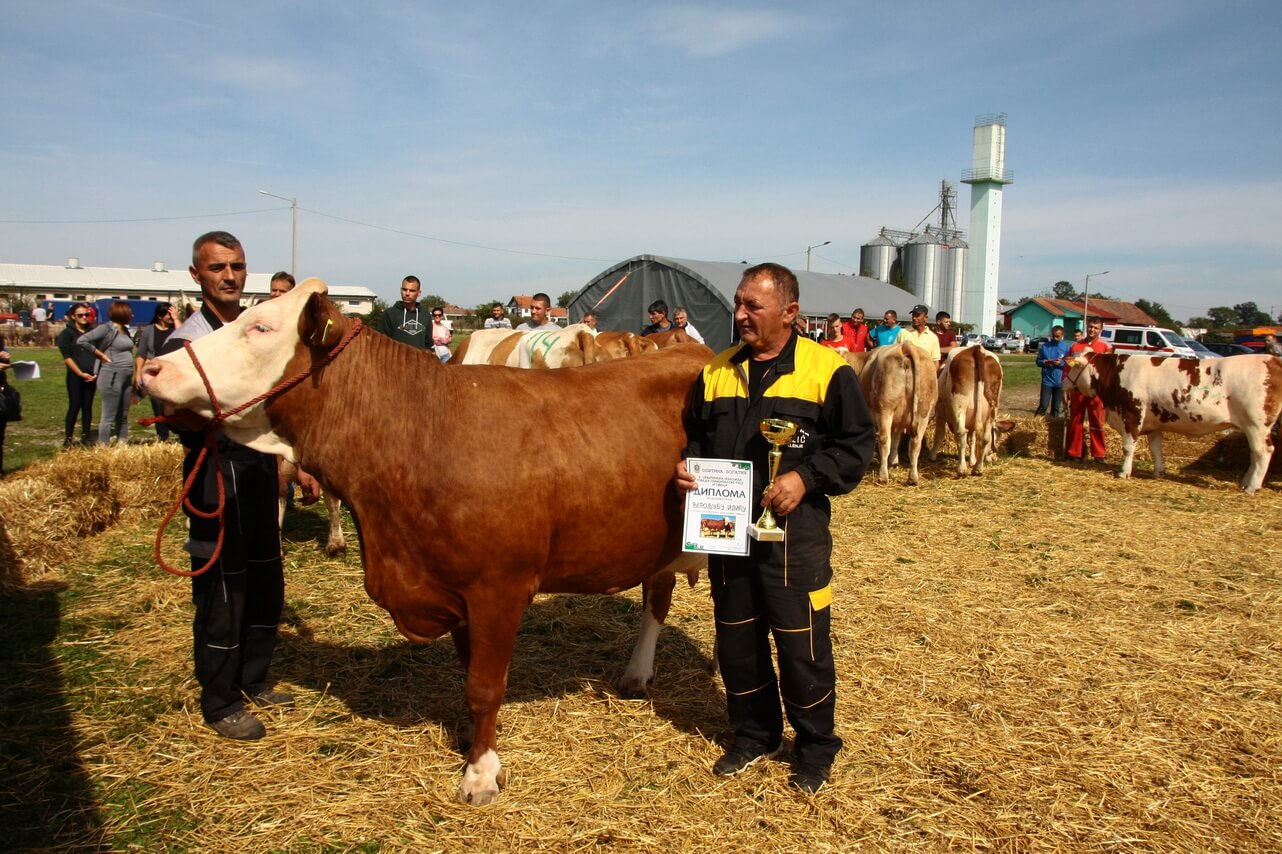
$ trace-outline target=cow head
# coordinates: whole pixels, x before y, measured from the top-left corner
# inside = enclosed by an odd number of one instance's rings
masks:
[[[286,294],[243,311],[236,320],[190,344],[194,357],[183,350],[151,360],[143,367],[142,382],[147,392],[179,413],[207,421],[216,415],[209,394],[197,368],[199,362],[222,411],[230,410],[271,390],[285,377],[287,368],[300,349],[314,349],[322,354],[332,348],[346,331],[349,323],[328,301],[326,284],[318,279],[308,279]],[[230,438],[255,450],[292,457],[289,445],[273,432],[265,411],[266,402],[261,402],[223,421],[223,428]]]
[[[1095,396],[1095,380],[1097,376],[1097,371],[1093,364],[1095,357],[1099,354],[1091,350],[1085,350],[1071,356],[1067,362],[1066,384],[1071,387],[1075,387],[1079,392],[1087,396]]]

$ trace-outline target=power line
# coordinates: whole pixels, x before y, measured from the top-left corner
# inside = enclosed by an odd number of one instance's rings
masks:
[[[195,215],[115,219],[59,220],[28,220],[6,219],[0,220],[0,224],[110,224],[177,221],[236,216],[275,212],[289,208],[272,207],[274,208]]]

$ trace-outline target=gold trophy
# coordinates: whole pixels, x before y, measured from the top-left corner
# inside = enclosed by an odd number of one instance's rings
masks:
[[[773,485],[782,455],[782,446],[790,440],[798,429],[797,424],[782,419],[763,419],[759,425],[760,432],[772,446],[769,452],[770,480],[763,494],[768,493]],[[749,526],[749,533],[751,537],[760,541],[784,541],[786,532],[778,526],[769,506],[765,506],[757,522]]]

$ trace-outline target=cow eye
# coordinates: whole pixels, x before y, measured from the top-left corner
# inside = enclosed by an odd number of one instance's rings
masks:
[[[254,324],[254,330],[261,333],[266,333],[272,331],[271,327],[263,322],[259,321]]]

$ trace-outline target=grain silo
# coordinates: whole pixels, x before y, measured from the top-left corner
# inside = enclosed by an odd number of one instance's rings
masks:
[[[968,244],[958,236],[952,236],[947,240],[943,250],[937,294],[938,306],[932,306],[933,311],[945,310],[955,319],[959,318],[962,312],[962,300],[965,284],[968,249]]]
[[[883,282],[891,282],[893,268],[898,260],[899,252],[899,245],[887,235],[887,230],[883,227],[877,236],[862,246],[860,252],[860,275],[876,279]]]
[[[922,303],[934,309],[938,294],[943,257],[946,252],[946,244],[940,235],[928,226],[923,233],[912,238],[904,245],[902,251],[904,287]]]

